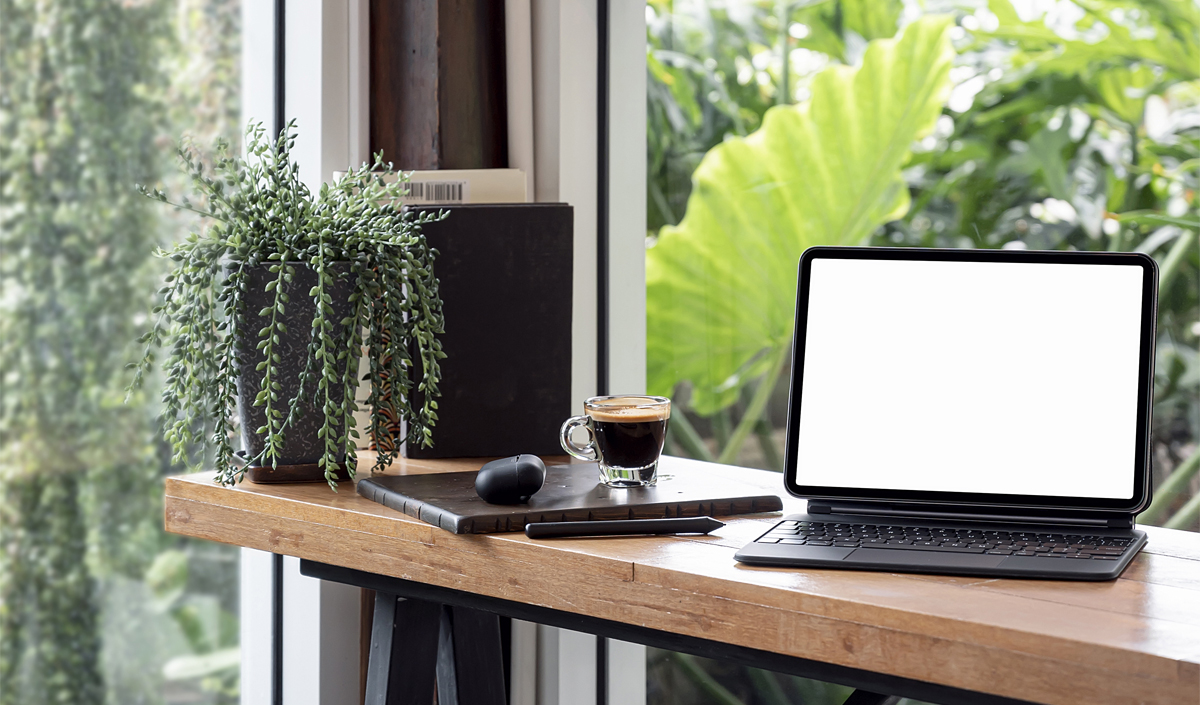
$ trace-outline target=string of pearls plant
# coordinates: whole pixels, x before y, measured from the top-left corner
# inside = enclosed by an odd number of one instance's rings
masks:
[[[210,225],[160,254],[173,262],[149,331],[140,340],[146,347],[130,388],[141,385],[158,348],[165,347],[164,432],[174,451],[174,462],[194,467],[213,456],[217,469],[217,483],[231,485],[241,480],[248,465],[275,466],[299,408],[315,399],[323,420],[318,436],[324,448],[319,463],[329,484],[336,491],[335,469],[342,458],[353,477],[357,434],[352,418],[360,354],[365,344],[370,362],[371,431],[380,448],[398,448],[401,442],[428,444],[436,418],[443,315],[433,264],[436,254],[422,235],[421,225],[443,217],[444,213],[415,213],[400,207],[407,179],[385,180],[396,173],[380,154],[333,185],[323,184],[314,199],[290,153],[296,140],[294,120],[272,142],[256,122],[246,128],[246,160],[231,155],[227,144],[217,142],[215,164],[209,170],[192,148],[179,147],[178,156],[201,198],[172,202],[161,190],[138,186],[145,196],[211,219]],[[257,339],[259,386],[253,405],[265,410],[265,423],[254,431],[265,440],[261,454],[240,465],[234,456],[239,355],[255,355],[234,343],[252,336]],[[280,340],[290,325],[312,325],[297,394],[282,396]],[[289,288],[299,264],[315,271],[317,283],[307,293],[315,306],[312,321],[289,319]],[[269,264],[266,290],[270,303],[259,310],[246,311],[248,268]],[[339,269],[344,277],[347,263],[352,284],[350,316],[336,321],[331,292]],[[390,464],[396,451],[379,451],[374,470]],[[407,437],[399,438],[388,418],[405,420]]]

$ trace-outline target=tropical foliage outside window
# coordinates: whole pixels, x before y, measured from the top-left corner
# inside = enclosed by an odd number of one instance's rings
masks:
[[[173,471],[156,423],[158,391],[152,385],[125,402],[129,363],[164,268],[148,252],[177,238],[193,224],[184,214],[166,215],[133,187],[174,178],[173,147],[181,132],[208,146],[217,135],[238,143],[240,12],[238,0],[0,0],[0,548],[0,704],[232,703],[238,700],[238,556],[237,549],[172,537],[162,531],[162,477]]]
[[[647,5],[648,79],[648,391],[677,399],[667,452],[780,471],[796,262],[803,249],[814,244],[1141,251],[1156,257],[1161,268],[1153,443],[1154,503],[1140,522],[1200,530],[1200,132],[1200,5],[1190,0],[650,0]],[[843,696],[810,690],[820,685],[654,651],[650,657],[650,702],[833,703]]]

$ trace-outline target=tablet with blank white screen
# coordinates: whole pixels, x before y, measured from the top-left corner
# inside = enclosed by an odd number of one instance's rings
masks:
[[[802,260],[787,460],[787,485],[796,495],[1130,509],[1146,498],[1148,416],[1154,328],[1154,265],[1139,255],[1096,256],[1091,254],[813,248]]]

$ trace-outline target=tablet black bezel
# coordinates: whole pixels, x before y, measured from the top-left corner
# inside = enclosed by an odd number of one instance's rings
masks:
[[[1138,253],[1062,252],[1054,251],[921,249],[916,248],[814,247],[803,252],[799,265],[791,382],[785,451],[785,486],[790,494],[809,499],[862,502],[913,503],[925,505],[969,506],[974,508],[1021,509],[1137,513],[1149,505],[1151,494],[1149,453],[1156,325],[1158,267],[1153,257]],[[803,378],[795,372],[803,369],[811,265],[815,259],[845,259],[978,262],[1016,262],[1068,264],[1140,266],[1144,271],[1143,284],[1138,403],[1134,488],[1132,497],[1119,499],[872,489],[798,485],[796,454],[792,452],[798,439],[800,419],[799,412]]]

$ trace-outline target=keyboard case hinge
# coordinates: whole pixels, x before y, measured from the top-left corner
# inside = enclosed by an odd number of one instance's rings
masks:
[[[998,509],[994,511],[980,512],[978,507],[907,504],[902,505],[896,504],[868,502],[850,502],[819,500],[808,500],[808,514],[827,514],[906,518],[949,521],[1021,523],[1086,526],[1119,529],[1129,529],[1133,527],[1134,515],[1126,513],[1089,512],[1085,513],[1040,513]]]

